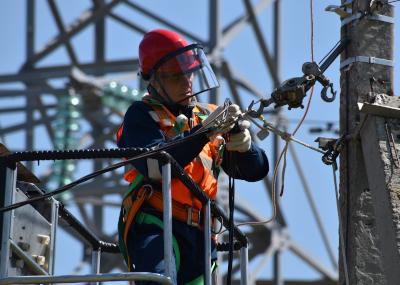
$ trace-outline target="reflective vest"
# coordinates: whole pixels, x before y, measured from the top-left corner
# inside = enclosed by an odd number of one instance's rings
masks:
[[[193,180],[211,199],[215,199],[217,191],[217,186],[218,166],[221,162],[221,155],[219,155],[221,145],[208,142],[197,157],[184,167],[185,171]],[[149,113],[153,120],[158,123],[167,140],[172,139],[184,131],[189,129],[189,125],[183,125],[178,123],[176,116],[171,113],[168,109],[156,100],[147,95],[143,98],[143,102],[150,106],[152,110]],[[201,202],[193,197],[189,190],[179,179],[173,178],[171,184],[173,200],[182,204],[199,209],[202,207]],[[193,114],[191,119],[193,127],[200,123],[218,106],[210,104],[201,104],[197,103],[193,109]],[[133,166],[129,165],[124,174],[124,179],[130,183],[139,186],[143,180],[144,176],[137,171]],[[161,175],[157,161],[149,158],[147,162],[148,170],[148,178],[155,180],[161,180]],[[117,133],[117,142],[119,141],[123,128],[122,124]]]
[[[127,239],[130,226],[149,194],[146,190],[147,185],[143,185],[144,178],[143,174],[139,173],[133,166],[129,165],[124,175],[124,179],[131,183],[130,187],[123,200],[118,224],[119,236],[119,247],[128,265],[129,271],[131,268],[131,262],[127,250]],[[211,199],[215,199],[217,190],[217,178],[219,171],[219,167],[222,161],[223,145],[222,141],[215,140],[213,143],[209,142],[205,145],[199,155],[183,168],[184,170]],[[151,107],[150,115],[159,125],[167,140],[170,140],[189,128],[188,124],[180,124],[175,116],[165,107],[160,103],[149,96],[145,96],[142,100]],[[193,197],[191,193],[182,182],[175,178],[171,180],[173,216],[174,214],[174,207],[179,208],[186,207],[201,210],[202,206],[201,202]],[[216,105],[206,104],[196,104],[192,112],[192,127],[198,124],[207,117],[212,111],[216,109]],[[158,163],[152,163],[148,158],[148,175],[150,179],[155,179],[160,178]],[[117,132],[117,143],[122,135],[123,128],[122,124]]]

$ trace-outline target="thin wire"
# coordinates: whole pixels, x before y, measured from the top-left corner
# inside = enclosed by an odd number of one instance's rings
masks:
[[[339,40],[331,50],[319,61],[318,65],[320,65],[332,52],[341,42],[341,40]]]
[[[399,2],[400,0],[394,0],[387,2],[388,4],[396,2]]]
[[[332,164],[333,174],[335,192],[337,209],[339,222],[339,230],[340,236],[341,250],[343,262],[345,277],[345,279],[346,285],[350,284],[349,280],[347,262],[345,244],[345,239],[344,241],[342,222],[340,209],[339,202],[339,195],[337,183],[336,173],[337,167],[336,162]]]
[[[325,152],[302,141],[296,138],[292,135],[286,132],[280,130],[264,120],[264,126],[259,125],[257,122],[251,119],[250,118],[255,125],[261,129],[266,129],[269,131],[273,132],[278,135],[284,140],[286,141],[289,140],[299,144],[317,152],[322,153],[320,154],[325,154]]]
[[[232,272],[233,260],[233,252],[234,246],[233,242],[234,234],[233,229],[234,231],[234,214],[235,192],[235,182],[234,178],[230,175],[229,176],[229,187],[228,185],[229,191],[229,229],[228,227],[229,233],[228,237],[229,243],[228,263],[227,280],[227,285],[231,285]],[[233,156],[232,153],[229,153],[229,162],[231,170],[235,168],[235,164],[233,160]]]
[[[311,51],[311,57],[312,63],[314,60],[314,21],[313,4],[313,0],[310,0],[310,25],[311,33],[310,37]]]
[[[272,216],[268,220],[262,221],[253,221],[240,223],[236,224],[236,227],[240,227],[245,225],[249,225],[256,226],[263,225],[273,221],[276,217],[277,213],[277,207],[276,202],[277,204],[276,197],[276,192],[274,188],[275,187],[273,183],[272,188],[271,198],[273,205],[273,212]],[[278,171],[277,170],[278,164],[275,164],[273,175],[274,175],[273,179],[276,180]],[[227,229],[224,229],[224,230],[219,233],[221,234],[227,231]],[[280,153],[281,157],[277,160],[280,160],[283,154],[283,152]]]

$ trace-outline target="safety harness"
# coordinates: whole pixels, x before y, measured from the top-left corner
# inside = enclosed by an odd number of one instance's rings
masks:
[[[157,169],[149,169],[153,166],[148,162],[148,175],[150,179],[146,178],[131,165],[126,170],[124,177],[126,181],[131,182],[129,190],[125,195],[122,204],[118,226],[119,230],[119,243],[120,249],[128,265],[130,271],[133,269],[127,250],[129,228],[134,221],[139,224],[144,223],[152,223],[162,228],[162,221],[155,216],[144,212],[140,210],[144,203],[150,206],[159,212],[163,212],[163,203],[160,183],[155,180],[160,178],[153,175],[159,172],[158,164],[154,165]],[[215,199],[217,188],[217,180],[219,172],[219,168],[222,162],[222,155],[224,146],[222,142],[218,141],[217,143],[210,142],[206,144],[200,154],[190,163],[185,167],[185,171],[200,187],[211,199]],[[191,119],[191,125],[177,122],[176,117],[164,106],[161,103],[147,95],[142,99],[144,103],[151,107],[149,114],[159,125],[168,141],[173,138],[192,127],[202,122],[216,107],[215,105],[205,104],[196,104],[193,109],[193,115]],[[194,198],[184,184],[177,179],[173,178],[171,183],[172,195],[172,215],[174,219],[186,223],[191,226],[200,227],[201,221],[201,211],[202,207],[201,202]],[[178,272],[180,262],[179,248],[174,236],[173,239],[173,247],[176,258],[176,266]],[[119,140],[124,126],[122,124],[117,133],[117,141]]]

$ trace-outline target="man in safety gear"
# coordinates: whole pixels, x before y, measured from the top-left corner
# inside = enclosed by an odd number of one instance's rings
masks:
[[[201,46],[197,44],[188,45],[180,35],[172,31],[157,29],[145,34],[139,47],[140,76],[148,83],[147,88],[148,92],[141,101],[134,102],[129,108],[117,135],[117,143],[119,147],[153,147],[180,140],[193,134],[201,128],[208,116],[212,117],[215,105],[198,103],[195,96],[204,92],[220,86],[209,64]],[[160,164],[154,159],[144,159],[133,162],[131,168],[126,170],[124,177],[131,185],[123,201],[119,223],[120,245],[130,271],[164,273],[162,205]],[[241,121],[235,132],[230,132],[235,124],[225,124],[211,134],[205,134],[194,140],[184,141],[169,149],[168,153],[182,166],[187,173],[209,198],[216,199],[217,179],[220,167],[231,177],[248,181],[258,181],[266,176],[269,168],[266,154],[252,142],[248,129],[250,124],[246,121]],[[175,265],[173,280],[176,284],[203,284],[202,277],[204,270],[204,242],[202,230],[202,205],[178,179],[172,178],[173,249]],[[227,108],[225,120],[234,123],[242,113],[237,105],[231,105]],[[225,158],[228,154],[234,158],[235,165],[229,165]],[[215,241],[212,241],[212,259],[216,259]],[[220,135],[228,134],[226,142]],[[140,284],[154,284],[150,282],[136,282]]]

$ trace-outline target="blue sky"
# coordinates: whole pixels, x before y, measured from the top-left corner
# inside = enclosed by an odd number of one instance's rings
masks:
[[[310,36],[310,21],[309,0],[282,0],[281,69],[281,81],[301,74],[301,65],[311,59]],[[289,225],[289,233],[292,238],[325,265],[331,267],[317,229],[290,155],[286,172],[286,191],[280,202]],[[338,227],[331,169],[322,163],[320,154],[296,145],[295,148],[300,158],[325,226],[328,232],[335,251],[338,245]],[[0,1],[0,34],[2,41],[0,48],[0,74],[10,74],[18,71],[25,59],[25,1]],[[224,50],[224,55],[229,61],[237,73],[243,75],[268,97],[273,87],[259,50],[255,44],[255,35],[248,25]],[[208,36],[207,1],[152,1],[146,1],[146,8],[192,32],[205,41]],[[335,44],[340,39],[340,21],[338,15],[323,11],[327,5],[339,5],[339,1],[314,1],[314,34],[315,60],[319,61]],[[106,58],[111,59],[121,59],[136,56],[141,35],[134,33],[112,20],[107,20],[107,37]],[[259,215],[268,218],[271,212],[270,202],[260,182],[252,184],[239,182],[237,199],[248,201]],[[79,262],[81,255],[79,244],[60,232],[58,240],[58,258],[56,272],[60,274],[69,273]],[[38,0],[36,8],[40,15],[36,20],[36,50],[41,49],[57,32],[57,28],[51,17],[46,0]],[[324,103],[319,95],[321,89],[318,85],[315,91],[308,119],[338,122],[339,106],[339,99],[332,103]],[[289,253],[283,253],[283,277],[288,278],[318,278],[318,274]],[[90,27],[76,36],[72,42],[79,61],[84,62],[91,60],[93,55],[93,44],[90,39],[94,27]],[[84,10],[91,6],[91,1],[58,1],[64,23],[69,24]],[[221,1],[221,26],[225,26],[245,11],[242,1]],[[127,17],[149,30],[160,26],[122,5],[116,8],[113,12]],[[269,46],[272,47],[272,6],[269,6],[258,18],[265,38]],[[69,58],[64,48],[57,50],[39,64],[39,66],[69,63]],[[16,124],[24,121],[24,115],[20,113],[12,114],[0,114],[0,128]],[[24,150],[22,133],[15,133],[5,138],[7,145],[13,150]],[[337,59],[325,74],[334,84],[335,88],[339,91],[339,63]],[[315,146],[314,140],[316,136],[307,132],[310,125],[306,124],[299,132],[297,137]],[[284,115],[292,121],[288,130],[293,130],[296,121],[301,117],[303,110],[285,111]],[[107,213],[107,230],[113,232],[116,227],[116,212],[110,209]],[[25,103],[22,98],[0,99],[0,106],[20,106]],[[36,140],[34,149],[49,149],[51,144],[45,140]],[[271,137],[260,144],[269,154],[271,151]],[[241,90],[242,99],[246,106],[254,99]],[[21,84],[0,84],[0,89],[21,88]],[[221,89],[221,100],[228,95],[227,85],[223,83]],[[83,165],[75,177],[80,177],[87,174],[88,169]],[[263,272],[264,277],[270,276],[272,268],[270,263]],[[395,43],[395,59],[398,59],[399,37]],[[48,164],[44,163],[37,171],[43,172]],[[136,81],[126,81],[131,87],[136,87]],[[399,79],[399,69],[395,67],[395,79]],[[400,91],[395,81],[395,95]],[[395,5],[397,13],[400,5]],[[320,134],[327,137],[333,134]],[[396,22],[397,28],[399,23],[397,18]],[[54,81],[55,85],[62,83]]]

